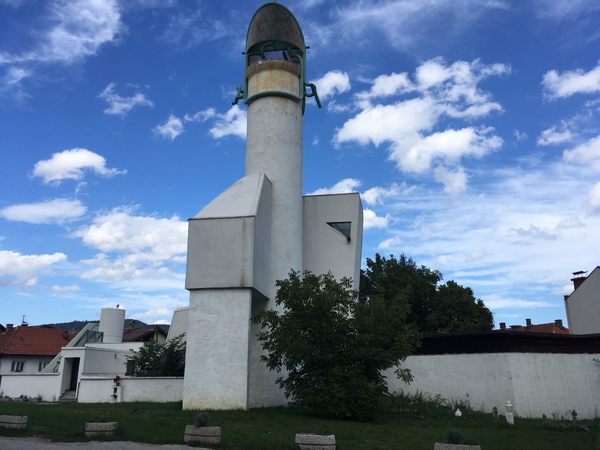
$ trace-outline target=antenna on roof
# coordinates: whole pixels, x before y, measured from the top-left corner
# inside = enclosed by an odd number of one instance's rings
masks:
[[[22,320],[21,325],[27,325],[27,322],[25,320],[25,315],[22,315]]]
[[[586,271],[577,271],[572,273],[573,276],[576,277],[582,276],[588,272]]]

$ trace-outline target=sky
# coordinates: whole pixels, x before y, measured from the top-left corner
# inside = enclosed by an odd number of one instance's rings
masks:
[[[593,270],[600,262],[600,3],[594,0],[343,0],[295,0],[284,3],[297,17],[308,45],[307,78],[316,84],[324,108],[308,102],[303,121],[303,189],[304,193],[361,192],[364,211],[363,259],[402,253],[473,290],[493,312],[496,323],[522,324],[527,317],[537,324],[565,318],[563,295],[572,292],[571,272]],[[130,317],[150,323],[169,323],[173,309],[188,304],[184,281],[188,219],[244,174],[246,106],[231,106],[236,87],[243,82],[243,48],[248,24],[260,1],[133,0],[0,0],[0,323],[43,323],[98,319],[100,308],[120,304]]]

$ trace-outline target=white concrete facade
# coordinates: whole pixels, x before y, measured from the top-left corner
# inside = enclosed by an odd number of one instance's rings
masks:
[[[515,353],[488,353],[478,354],[417,355],[408,357],[403,366],[411,370],[414,380],[408,385],[400,381],[392,370],[386,371],[390,391],[410,394],[423,393],[433,398],[438,395],[449,401],[459,400],[468,402],[474,410],[491,413],[495,406],[502,415],[507,400],[514,405],[517,416],[539,418],[543,416],[570,419],[572,410],[576,411],[580,419],[591,419],[600,417],[600,364],[594,360],[600,359],[600,354]]]
[[[581,285],[565,298],[565,305],[567,316],[569,331],[572,334],[589,334],[600,333],[600,267],[596,267],[589,275]]]
[[[155,402],[160,403],[181,401],[183,397],[183,377],[146,377],[142,378],[128,377],[122,377],[119,383],[120,385],[115,397],[115,385],[113,377],[95,377],[83,376],[80,382],[78,398],[78,402],[83,403],[104,403],[127,402]]]
[[[269,371],[260,359],[263,351],[256,338],[258,326],[250,321],[260,311],[279,308],[276,304],[276,281],[288,278],[290,271],[309,270],[317,274],[330,271],[338,277],[351,277],[358,288],[362,239],[362,210],[359,194],[302,199],[302,117],[304,110],[304,38],[296,20],[290,12],[279,4],[269,3],[260,7],[250,23],[247,40],[245,87],[244,98],[248,106],[245,176],[232,185],[189,221],[186,287],[190,292],[190,305],[187,313],[186,364],[183,397],[183,409],[211,408],[216,409],[246,408],[286,404],[286,399],[276,385],[277,374]],[[352,222],[352,236],[350,241],[326,224],[328,220],[334,222]],[[183,311],[177,321],[177,328],[185,322]],[[267,55],[282,52],[279,59]],[[288,43],[275,50],[269,46]]]

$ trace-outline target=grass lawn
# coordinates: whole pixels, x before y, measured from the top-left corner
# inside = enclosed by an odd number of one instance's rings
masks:
[[[502,418],[466,411],[461,419],[454,417],[448,408],[407,404],[396,405],[395,412],[380,416],[375,423],[367,423],[321,419],[311,417],[296,409],[270,408],[241,411],[210,411],[210,425],[221,425],[223,440],[221,449],[292,449],[296,432],[310,432],[320,434],[335,434],[339,450],[366,450],[385,449],[432,450],[434,442],[443,438],[447,429],[453,427],[462,433],[465,441],[480,443],[483,450],[593,450],[600,431],[600,420],[579,422],[575,425],[564,422],[518,419],[515,426],[509,427]],[[74,403],[50,404],[8,401],[0,401],[0,414],[26,415],[30,418],[28,431],[0,429],[0,436],[32,436],[43,437],[56,441],[85,441],[83,430],[86,421],[119,421],[119,432],[113,439],[152,443],[182,443],[185,425],[193,423],[194,411],[181,411],[181,403],[78,404]]]

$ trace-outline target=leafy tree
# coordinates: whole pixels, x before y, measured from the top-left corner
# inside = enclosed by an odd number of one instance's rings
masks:
[[[128,374],[139,377],[168,376],[184,376],[185,362],[186,344],[183,339],[184,335],[182,334],[163,343],[158,343],[153,341],[145,342],[142,347],[132,353],[128,358]]]
[[[471,289],[459,285],[453,281],[440,285],[443,278],[441,272],[422,266],[417,266],[415,262],[402,254],[398,259],[391,255],[388,259],[377,254],[374,260],[367,258],[367,269],[361,272],[360,297],[363,301],[374,297],[383,299],[388,305],[402,304],[409,309],[407,320],[423,333],[445,333],[465,331],[485,331],[493,328],[493,316],[481,300],[475,298]]]
[[[410,339],[411,334],[402,332],[407,310],[400,303],[394,306],[395,314],[390,315],[388,305],[380,298],[374,298],[367,301],[358,301],[350,279],[336,280],[331,273],[320,275],[305,272],[302,277],[298,272],[291,271],[288,279],[277,281],[276,304],[283,307],[281,312],[274,310],[264,311],[253,319],[263,327],[257,336],[267,353],[262,358],[269,369],[278,372],[277,384],[283,389],[287,398],[319,415],[364,420],[372,418],[378,409],[380,398],[388,391],[382,370],[397,366],[397,375],[407,381],[411,379],[409,371],[400,369],[400,364],[413,349],[415,342]]]

